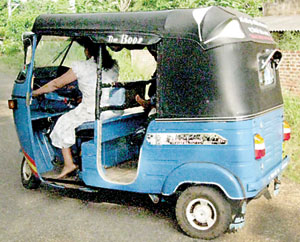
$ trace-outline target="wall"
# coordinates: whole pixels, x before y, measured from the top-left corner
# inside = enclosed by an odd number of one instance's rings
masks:
[[[263,7],[263,15],[266,16],[288,15],[300,14],[300,1],[298,0],[275,0],[275,2],[273,3],[265,3]]]
[[[283,55],[281,64],[279,70],[279,72],[281,84],[283,91],[289,91],[293,94],[300,95],[300,51],[282,51]]]

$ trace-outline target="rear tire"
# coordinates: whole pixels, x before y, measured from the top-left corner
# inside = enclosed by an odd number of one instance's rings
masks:
[[[179,225],[184,232],[188,235],[194,238],[205,239],[213,239],[219,236],[228,230],[230,224],[232,220],[232,216],[231,207],[229,203],[225,198],[222,193],[215,189],[211,187],[199,186],[194,186],[186,189],[180,196],[177,201],[176,208],[176,217]]]
[[[24,156],[22,161],[21,168],[21,181],[23,186],[27,189],[35,189],[39,187],[41,182],[38,178],[36,178],[31,169],[28,163],[25,158]]]

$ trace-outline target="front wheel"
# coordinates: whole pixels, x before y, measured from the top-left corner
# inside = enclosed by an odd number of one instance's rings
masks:
[[[176,208],[176,217],[179,225],[184,232],[188,235],[194,238],[207,239],[212,239],[217,237],[224,233],[228,228],[232,220],[231,207],[229,203],[219,191],[211,187],[199,186],[194,186],[186,189],[180,196],[177,201]]]
[[[24,156],[21,165],[21,177],[22,185],[27,189],[35,189],[39,187],[41,182],[38,178],[36,178],[31,169],[28,163],[25,158]]]

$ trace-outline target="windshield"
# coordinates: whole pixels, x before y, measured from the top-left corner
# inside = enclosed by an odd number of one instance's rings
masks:
[[[69,67],[73,61],[82,60],[86,59],[84,54],[83,47],[78,44],[78,43],[74,41],[70,49],[67,47],[70,47],[71,41],[68,37],[46,36],[42,36],[37,48],[35,56],[35,66],[38,67],[60,66],[62,62],[63,58],[65,58],[63,62],[63,66]]]
[[[63,66],[69,67],[75,61],[86,60],[84,53],[83,47],[76,42],[77,41],[72,41],[69,37],[49,36],[42,36],[37,48],[35,56],[35,67],[43,67],[60,66],[63,61]],[[156,62],[153,57],[146,48],[142,49],[135,49],[129,50],[124,48],[120,51],[115,52],[108,48],[112,56],[117,62],[120,68],[119,73],[120,73],[119,78],[120,77],[119,81],[127,81],[146,80],[150,79],[155,71],[156,67]]]

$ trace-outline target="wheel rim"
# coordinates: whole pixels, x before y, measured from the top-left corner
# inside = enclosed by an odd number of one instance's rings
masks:
[[[23,165],[22,173],[23,175],[24,180],[28,181],[31,177],[32,176],[32,172],[30,167],[27,161],[25,161]]]
[[[190,202],[189,203],[186,209],[186,215],[187,219],[189,222],[195,229],[200,230],[207,230],[213,226],[216,222],[217,220],[217,213],[214,205],[209,201],[205,199],[203,199],[197,198],[199,199],[195,199]]]

